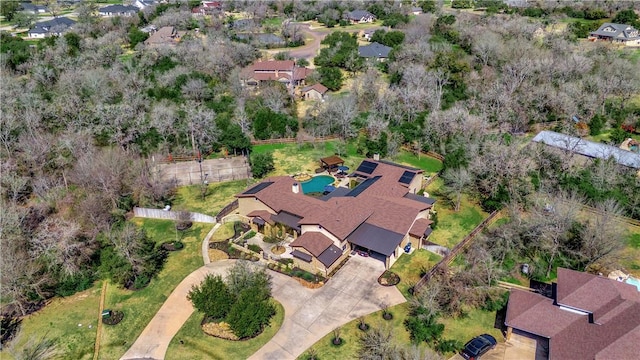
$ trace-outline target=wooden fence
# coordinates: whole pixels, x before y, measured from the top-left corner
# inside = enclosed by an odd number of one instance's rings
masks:
[[[439,268],[448,265],[453,261],[455,257],[468,247],[473,239],[487,226],[492,223],[492,222],[500,212],[500,209],[493,212],[475,228],[459,243],[450,251],[448,255],[444,257],[426,274],[414,285],[414,293],[418,292],[426,285],[429,280],[436,272]]]
[[[176,211],[165,211],[161,209],[157,209],[134,207],[133,212],[136,217],[149,218],[171,220],[179,220],[179,216],[180,212]],[[208,215],[193,212],[189,212],[190,216],[190,220],[194,222],[209,223],[216,224],[216,218]]]
[[[251,145],[273,144],[277,144],[296,143],[300,142],[301,143],[309,143],[329,141],[338,139],[339,137],[335,135],[329,135],[331,136],[317,137],[311,137],[302,139],[296,138],[280,138],[276,139],[256,140],[251,141]]]
[[[234,211],[239,208],[239,203],[238,199],[236,199],[230,203],[223,208],[216,216],[216,219],[220,220],[221,219],[230,214]]]
[[[440,161],[444,161],[445,157],[443,155],[430,151],[425,152],[421,151],[422,150],[418,151],[416,149],[406,145],[403,145],[402,148],[403,149],[410,152],[415,153],[419,153],[422,155],[436,159]]]

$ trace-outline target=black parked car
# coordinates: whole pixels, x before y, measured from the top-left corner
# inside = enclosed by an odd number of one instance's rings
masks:
[[[481,356],[490,350],[494,348],[497,344],[496,339],[492,336],[488,334],[483,334],[478,336],[466,343],[464,348],[461,354],[465,359],[473,360],[477,360]]]

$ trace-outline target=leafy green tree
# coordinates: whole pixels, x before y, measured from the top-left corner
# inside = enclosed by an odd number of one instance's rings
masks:
[[[429,12],[434,13],[437,9],[435,0],[421,0],[423,1],[418,1],[418,6],[421,7],[422,11],[426,13]]]
[[[425,342],[430,343],[438,343],[444,331],[444,325],[437,322],[437,317],[434,315],[425,315],[422,308],[418,307],[412,311],[412,315],[405,320],[405,325],[410,334],[411,341],[415,343]]]
[[[227,150],[234,153],[243,152],[251,149],[251,142],[248,136],[242,132],[242,130],[240,126],[236,124],[230,124],[221,134],[219,141],[221,145],[225,146]]]
[[[339,90],[343,84],[343,80],[342,73],[340,69],[336,67],[321,67],[317,70],[320,75],[320,82],[324,85],[330,90],[335,91]]]
[[[265,153],[252,154],[251,159],[251,167],[254,178],[261,178],[274,169],[274,162],[273,155],[270,151]]]
[[[638,16],[633,9],[628,9],[618,12],[616,15],[612,20],[613,23],[624,24],[635,26],[639,25],[638,24]]]
[[[134,26],[132,26],[128,33],[128,37],[131,48],[134,48],[137,44],[145,41],[149,36],[149,34],[141,31],[141,30]]]
[[[600,134],[605,126],[606,120],[603,115],[597,114],[593,116],[589,123],[589,131],[591,136],[595,136]]]
[[[451,3],[451,7],[454,9],[469,9],[473,7],[473,0],[452,0]]]
[[[352,35],[346,32],[336,31],[327,36],[321,43],[329,46],[320,50],[320,54],[314,59],[314,64],[318,66],[337,67],[345,67],[348,60],[358,53],[357,34]]]
[[[37,19],[36,15],[28,12],[22,11],[21,12],[17,12],[13,17],[13,21],[15,26],[19,28],[28,28],[32,27],[35,23]]]
[[[309,65],[309,61],[305,58],[300,58],[296,60],[297,65],[303,67],[305,67]]]
[[[14,69],[19,65],[27,61],[30,57],[30,49],[28,43],[19,37],[14,37],[5,32],[0,32],[0,53],[2,53],[2,57],[5,58],[9,66]]]
[[[69,48],[69,55],[73,55],[73,56],[77,55],[80,50],[80,43],[82,39],[77,33],[72,32],[68,32],[64,34],[64,38]]]
[[[263,328],[269,324],[271,318],[275,313],[275,308],[263,291],[260,287],[255,285],[243,290],[239,295],[236,302],[231,308],[226,320],[235,335],[241,338],[247,338],[252,337],[261,332]]]
[[[18,1],[1,1],[0,4],[0,15],[4,16],[5,20],[10,21],[12,21],[14,17],[18,11],[20,6]]]
[[[391,31],[387,32],[381,29],[374,32],[371,39],[372,42],[377,42],[390,47],[394,47],[401,44],[404,41],[405,35],[402,31]]]
[[[217,275],[207,275],[203,281],[198,285],[194,285],[187,296],[197,310],[203,313],[208,317],[216,319],[221,319],[225,318],[235,301],[235,299],[224,282],[221,276]]]
[[[282,113],[275,112],[268,108],[262,108],[255,113],[253,123],[254,136],[258,139],[264,140],[270,138],[275,135],[282,137],[287,135],[287,133],[296,133],[298,129],[298,122],[294,119]]]

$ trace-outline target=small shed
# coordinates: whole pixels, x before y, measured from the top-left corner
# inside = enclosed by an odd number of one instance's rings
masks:
[[[335,155],[323,158],[320,159],[322,168],[323,168],[329,171],[329,172],[333,171],[337,171],[339,166],[341,166],[344,164],[344,160],[339,157]]]
[[[310,86],[308,86],[302,89],[303,97],[306,100],[321,100],[323,99],[325,94],[328,90],[328,88],[321,84],[317,83]]]

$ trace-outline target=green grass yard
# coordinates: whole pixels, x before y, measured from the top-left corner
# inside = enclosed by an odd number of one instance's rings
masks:
[[[446,200],[442,193],[444,185],[442,178],[437,178],[427,187],[426,191],[438,200],[435,205],[438,221],[437,225],[430,237],[428,241],[451,248],[458,243],[489,215],[476,203],[470,199],[467,195],[463,195],[459,211],[454,211],[453,204]]]
[[[122,322],[115,326],[104,326],[102,335],[100,351],[100,359],[117,359],[125,353],[178,284],[190,273],[202,266],[201,242],[212,226],[208,224],[194,223],[193,227],[182,233],[182,240],[186,246],[181,250],[170,253],[163,269],[151,282],[146,288],[138,291],[131,291],[109,284],[105,302],[105,308],[123,311],[125,316]],[[150,236],[158,243],[175,239],[175,232],[172,221],[136,218],[131,221],[145,229]]]
[[[101,287],[101,282],[97,282],[92,288],[65,298],[55,298],[43,309],[23,319],[18,335],[16,347],[20,349],[26,342],[44,337],[54,340],[62,354],[61,358],[74,359],[92,359],[93,355],[99,311],[99,307]],[[0,351],[0,359],[14,359],[6,351]]]
[[[403,254],[393,265],[390,270],[400,276],[400,282],[397,287],[407,299],[411,296],[407,290],[419,281],[422,270],[427,271],[433,267],[442,257],[438,255],[423,249],[417,249],[411,254]]]
[[[622,252],[620,263],[624,268],[624,270],[632,274],[635,278],[640,278],[640,228],[632,226],[628,226],[629,231],[625,239],[626,245]]]
[[[202,198],[201,185],[183,186],[179,187],[173,204],[173,210],[180,210],[196,212],[214,216],[228,204],[234,200],[234,195],[240,192],[250,184],[252,180],[239,180],[208,184],[207,191],[204,201]]]
[[[284,319],[284,309],[280,303],[273,301],[276,305],[276,315],[272,318],[270,326],[266,328],[261,334],[252,339],[244,341],[237,341],[225,340],[207,335],[202,331],[200,325],[203,318],[202,314],[195,311],[172,340],[166,354],[166,359],[189,360],[203,359],[212,360],[218,359],[222,360],[245,359],[258,350],[273,337],[280,328]]]
[[[333,332],[329,333],[311,347],[316,351],[319,359],[326,360],[331,360],[354,359],[358,358],[359,348],[358,340],[362,331],[358,329],[359,318],[344,325],[340,328],[340,338],[342,338],[344,343],[337,347],[332,344]],[[376,327],[389,326],[392,330],[395,341],[401,344],[410,344],[409,333],[402,324],[408,315],[409,310],[407,302],[390,308],[389,310],[394,316],[392,320],[387,321],[382,318],[382,311],[375,312],[364,317],[367,324],[371,327]],[[303,360],[306,352],[298,358]]]
[[[479,309],[476,309],[471,311],[465,316],[458,318],[440,318],[439,322],[445,325],[445,328],[443,338],[457,340],[463,343],[463,344],[474,337],[481,334],[486,333],[493,335],[499,342],[503,342],[503,335],[499,329],[494,328],[494,324],[496,316],[496,311],[491,312]]]

